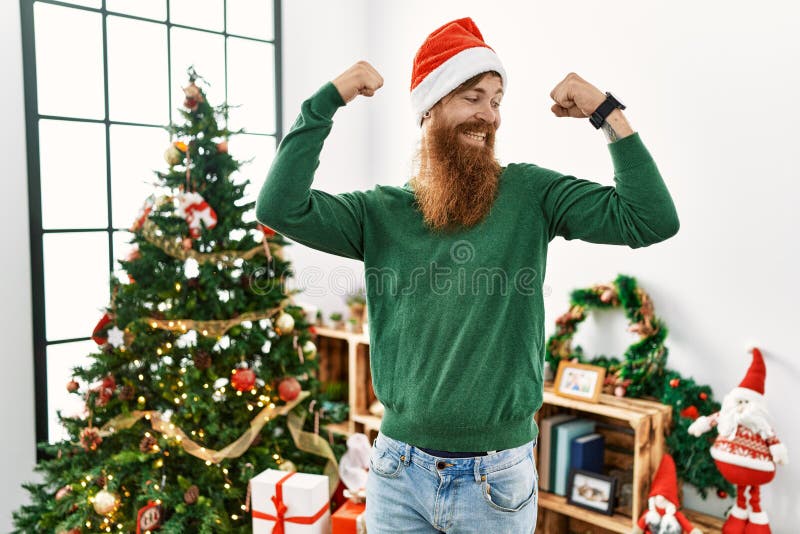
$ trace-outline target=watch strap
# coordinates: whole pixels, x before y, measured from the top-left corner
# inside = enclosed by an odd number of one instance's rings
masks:
[[[590,120],[591,124],[598,130],[604,124],[607,117],[614,109],[619,109],[624,110],[626,107],[613,96],[610,92],[606,92],[606,98],[591,115]]]

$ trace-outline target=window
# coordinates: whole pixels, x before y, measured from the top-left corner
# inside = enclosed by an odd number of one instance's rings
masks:
[[[163,126],[182,117],[175,110],[181,106],[190,64],[212,85],[203,87],[214,106],[225,102],[240,106],[229,113],[230,129],[244,128],[246,133],[230,139],[230,153],[240,161],[254,159],[239,172],[256,189],[265,176],[281,136],[280,0],[21,0],[26,108],[34,321],[34,341],[37,441],[56,441],[64,437],[55,412],[74,413],[83,406],[65,391],[72,367],[82,364],[95,347],[90,334],[109,298],[108,276],[116,276],[117,260],[128,255],[129,227],[146,197],[153,192],[153,171],[167,169],[162,156],[171,139]]]

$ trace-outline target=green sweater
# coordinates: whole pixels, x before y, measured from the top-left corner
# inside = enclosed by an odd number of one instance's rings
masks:
[[[327,83],[302,105],[300,115],[280,145],[256,204],[257,220],[297,242],[325,252],[364,261],[370,330],[370,367],[375,393],[386,409],[380,430],[390,437],[421,447],[452,451],[483,451],[516,447],[535,438],[538,432],[533,416],[543,403],[544,311],[542,290],[549,242],[557,237],[640,248],[665,240],[677,232],[679,223],[671,197],[651,156],[636,133],[609,145],[615,171],[615,188],[523,163],[504,166],[495,203],[485,219],[470,229],[448,234],[434,233],[426,227],[408,182],[404,187],[377,185],[373,189],[335,195],[311,188],[323,144],[332,127],[332,116],[344,103],[333,84]]]

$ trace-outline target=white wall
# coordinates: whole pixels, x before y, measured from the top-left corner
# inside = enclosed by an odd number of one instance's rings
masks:
[[[310,0],[293,0],[283,2],[283,77],[284,132],[288,131],[294,121],[302,103],[326,82],[334,78],[353,64],[359,54],[365,54],[368,60],[368,35],[367,0],[351,0],[335,2],[325,2]],[[370,173],[370,160],[367,156],[369,143],[369,109],[363,106],[348,106],[339,110],[334,117],[335,125],[325,145],[314,183],[315,188],[334,193],[371,188],[375,181]],[[334,311],[342,312],[347,316],[344,294],[363,285],[363,263],[323,253],[298,244],[294,244],[285,248],[286,257],[292,261],[297,276],[289,282],[290,287],[307,289],[295,298],[298,303],[315,306],[322,310],[326,318]]]
[[[502,59],[511,78],[503,105],[503,124],[498,137],[498,152],[503,162],[527,161],[605,183],[612,182],[612,168],[603,136],[584,121],[552,117],[548,92],[571,70],[603,89],[614,91],[629,107],[626,114],[653,153],[676,201],[683,227],[673,240],[641,251],[557,240],[551,245],[546,285],[552,291],[546,300],[548,334],[556,316],[566,310],[570,290],[613,279],[618,272],[634,275],[654,299],[657,312],[669,326],[670,367],[711,386],[718,398],[738,384],[749,364],[748,348],[756,342],[766,354],[768,370],[767,397],[771,402],[774,425],[794,458],[763,491],[765,508],[773,518],[773,532],[790,533],[800,518],[800,498],[792,483],[800,480],[800,433],[789,410],[800,374],[789,320],[797,320],[795,271],[800,252],[795,232],[800,226],[795,204],[800,190],[800,176],[791,161],[799,141],[800,108],[795,104],[800,78],[800,41],[793,32],[800,10],[794,3],[770,1],[758,5],[742,2],[599,2],[546,3],[409,0],[405,2],[372,2],[366,15],[355,14],[368,28],[355,30],[369,40],[340,45],[344,27],[352,30],[355,2],[337,3],[338,14],[317,26],[316,41],[336,46],[335,53],[323,53],[318,63],[345,67],[358,59],[367,59],[381,72],[387,84],[372,100],[361,99],[340,112],[322,163],[327,167],[314,186],[334,191],[345,190],[329,176],[346,175],[357,161],[376,183],[401,185],[410,175],[409,159],[419,134],[412,122],[408,96],[411,61],[426,34],[448,20],[471,15]],[[630,341],[621,318],[589,319],[577,338],[589,350],[620,352]],[[301,8],[287,9],[284,28],[287,38],[310,22],[301,11],[312,3],[319,9],[327,3],[300,2]],[[344,125],[358,117],[369,141],[359,146],[345,142]],[[314,84],[286,76],[284,90],[305,95]],[[339,264],[330,257],[314,257],[314,264],[322,269]],[[701,505],[716,512],[727,504],[714,498]],[[314,64],[306,70],[311,78],[324,73]],[[286,98],[287,119],[294,103]],[[299,271],[305,258],[297,254]]]
[[[0,388],[0,427],[3,431],[3,438],[0,442],[0,517],[0,531],[6,532],[11,529],[11,512],[27,501],[27,494],[19,484],[33,478],[32,468],[35,463],[35,440],[30,277],[30,261],[24,104],[19,9],[19,2],[0,2],[0,70],[3,74],[3,82],[0,86],[0,101],[3,105],[3,126],[0,130],[0,159],[3,163],[3,207],[0,219],[0,249],[2,253],[2,275],[0,279],[0,295],[4,304],[0,313],[0,339],[2,343],[2,382]]]

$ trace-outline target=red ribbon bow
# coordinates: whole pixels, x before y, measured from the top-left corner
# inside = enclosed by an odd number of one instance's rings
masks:
[[[285,534],[285,522],[309,525],[313,524],[327,512],[329,508],[329,504],[327,501],[320,510],[315,515],[304,517],[300,516],[288,517],[284,517],[288,509],[283,500],[282,484],[297,472],[291,472],[276,483],[276,495],[273,495],[271,499],[275,505],[276,515],[267,514],[253,509],[252,515],[254,519],[263,519],[276,522],[273,527],[272,534]]]

